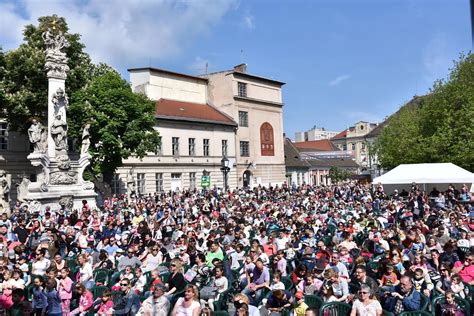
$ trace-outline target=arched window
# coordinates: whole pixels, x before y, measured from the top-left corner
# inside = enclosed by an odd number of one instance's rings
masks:
[[[274,156],[274,140],[273,129],[271,125],[267,122],[266,122],[261,125],[260,129],[261,145],[261,155],[264,156]]]

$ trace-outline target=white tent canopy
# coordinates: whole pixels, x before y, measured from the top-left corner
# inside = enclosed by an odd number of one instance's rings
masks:
[[[418,184],[424,184],[426,188],[435,186],[439,189],[450,184],[464,184],[471,186],[474,182],[474,174],[452,163],[425,163],[423,164],[402,164],[383,175],[374,179],[373,180],[373,184],[394,185],[400,185],[400,187],[414,182]]]

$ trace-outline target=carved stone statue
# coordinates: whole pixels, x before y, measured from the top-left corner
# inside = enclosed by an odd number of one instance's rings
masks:
[[[60,114],[58,114],[53,121],[51,127],[51,135],[55,143],[55,149],[58,151],[62,151],[67,150],[67,122],[63,121]]]
[[[32,119],[32,124],[28,130],[29,141],[33,144],[34,148],[34,152],[39,153],[43,153],[46,151],[47,143],[46,135],[47,136],[45,127],[39,122],[36,119]]]
[[[90,146],[90,134],[89,130],[90,128],[90,124],[86,124],[84,127],[82,135],[82,142],[81,151],[81,155],[83,155],[87,154]]]
[[[136,189],[135,186],[135,181],[133,176],[133,172],[130,168],[128,175],[127,173],[127,193],[128,197],[132,196],[132,194],[134,194]]]
[[[24,203],[28,192],[28,185],[30,184],[30,180],[25,176],[23,176],[21,181],[17,186],[17,201],[21,202],[19,203]]]
[[[4,170],[0,170],[0,206],[4,208],[8,207],[10,188],[10,184],[8,180],[6,172]]]
[[[62,33],[60,32],[55,36],[48,30],[42,34],[42,35],[46,48],[46,61],[45,68],[47,72],[48,77],[52,77],[56,78],[65,79],[69,70],[67,63],[67,58],[66,53],[62,51],[65,48],[69,47],[69,43]]]
[[[63,89],[62,88],[58,88],[56,92],[53,94],[52,99],[52,103],[54,104],[55,110],[56,115],[62,106],[63,107],[66,109],[68,108],[69,103],[67,95]]]

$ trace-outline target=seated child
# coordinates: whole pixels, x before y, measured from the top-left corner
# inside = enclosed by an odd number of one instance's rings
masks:
[[[112,298],[112,293],[109,291],[105,291],[102,296],[101,299],[100,303],[94,307],[95,310],[98,316],[102,316],[111,315],[113,314],[113,309],[112,311],[114,304]]]
[[[455,301],[455,296],[454,292],[450,291],[446,291],[445,296],[446,301],[445,303],[441,305],[441,316],[463,316],[465,315],[461,308],[460,307]]]
[[[381,279],[379,279],[379,284],[382,288],[386,287],[390,287],[398,285],[399,282],[397,274],[395,272],[395,267],[392,265],[387,265],[385,274],[383,275]]]

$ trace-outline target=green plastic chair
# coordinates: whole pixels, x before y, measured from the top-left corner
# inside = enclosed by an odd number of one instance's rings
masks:
[[[400,313],[399,316],[432,316],[432,314],[426,311],[420,310],[418,311],[409,311]]]
[[[423,311],[428,311],[428,306],[429,306],[431,302],[429,298],[422,294],[420,294],[420,310]]]
[[[332,224],[328,225],[327,227],[331,234],[331,238],[332,237],[337,229],[337,226],[336,226]]]
[[[304,297],[304,301],[308,306],[308,307],[316,310],[320,310],[319,309],[324,303],[321,297],[320,297],[316,295],[305,295]]]
[[[217,311],[226,311],[227,309],[227,303],[229,299],[230,289],[228,289],[219,295],[219,300],[214,301],[214,310]]]
[[[286,292],[287,291],[291,291],[293,289],[294,285],[293,280],[289,277],[286,276],[281,278],[281,282],[284,284]]]
[[[107,290],[108,290],[108,287],[106,286],[94,286],[92,289],[93,296],[94,300],[98,298],[102,297],[103,293]]]
[[[100,283],[106,286],[109,281],[110,271],[109,269],[98,269],[93,272],[93,273],[95,284]]]
[[[474,308],[474,286],[473,286],[466,282],[463,282],[463,283],[465,287],[466,298],[469,302],[470,301],[471,306]]]
[[[229,316],[229,313],[226,311],[215,311],[211,313],[213,314],[211,315],[216,316]]]
[[[348,304],[340,302],[330,302],[332,303],[327,303],[322,305],[319,310],[319,316],[343,316],[350,315],[352,307]]]
[[[77,257],[75,256],[70,256],[72,257],[67,257],[64,259],[66,262],[67,267],[71,270],[79,265],[77,261]]]
[[[112,293],[112,299],[114,303],[114,306],[118,305],[118,304],[121,300],[123,296],[123,293],[120,291],[115,291],[113,292]]]

